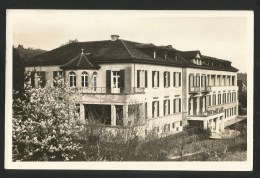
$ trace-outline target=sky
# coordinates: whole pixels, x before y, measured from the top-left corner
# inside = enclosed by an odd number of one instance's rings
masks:
[[[109,40],[112,34],[119,35],[121,39],[145,43],[152,43],[156,45],[171,45],[175,48],[181,50],[200,50],[202,54],[215,57],[222,59],[230,60],[233,66],[239,69],[239,72],[247,72],[247,60],[249,60],[250,46],[253,43],[250,41],[251,29],[248,23],[248,16],[241,12],[234,12],[214,11],[210,12],[186,11],[110,11],[104,11],[83,10],[79,11],[59,10],[7,10],[7,22],[12,28],[12,42],[14,46],[21,44],[25,47],[30,47],[51,50],[71,40],[76,39],[79,41],[90,41]]]

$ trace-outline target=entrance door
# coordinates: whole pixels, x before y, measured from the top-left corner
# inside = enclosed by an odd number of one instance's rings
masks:
[[[118,71],[113,71],[112,76],[113,74],[112,78],[113,80],[112,93],[120,93],[120,72]]]

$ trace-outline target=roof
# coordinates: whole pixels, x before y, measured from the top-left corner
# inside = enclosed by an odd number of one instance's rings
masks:
[[[96,64],[91,62],[87,57],[87,56],[89,53],[88,54],[84,54],[82,50],[82,53],[78,56],[75,58],[71,60],[65,64],[59,67],[62,69],[99,69],[100,67],[100,66]]]
[[[91,65],[95,65],[96,68],[98,64],[107,63],[134,63],[151,64],[171,66],[189,67],[194,68],[199,68],[213,70],[219,70],[237,72],[238,70],[232,66],[230,61],[220,59],[208,56],[202,55],[199,50],[189,51],[182,51],[174,49],[171,45],[165,46],[157,46],[153,44],[149,43],[147,44],[124,40],[123,39],[119,39],[114,41],[108,40],[102,41],[76,42],[68,44],[47,52],[34,57],[27,60],[27,66],[38,66],[59,65],[63,68],[79,68],[84,67],[91,68]],[[197,65],[191,62],[191,59],[196,57],[197,54],[200,54],[201,58],[206,60],[217,61],[224,63],[229,63],[225,66],[211,66],[205,63],[201,65]],[[79,52],[83,49],[90,54],[86,57],[84,54],[80,59]],[[154,58],[153,54],[156,50],[156,58]],[[167,58],[165,58],[165,54],[167,54]]]

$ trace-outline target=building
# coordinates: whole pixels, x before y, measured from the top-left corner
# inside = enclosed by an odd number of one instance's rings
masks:
[[[66,83],[70,87],[72,92],[71,99],[80,106],[80,114],[82,121],[86,123],[95,120],[110,127],[118,128],[129,126],[143,126],[144,130],[149,131],[153,130],[159,134],[165,135],[176,133],[182,131],[184,126],[188,125],[200,127],[209,128],[214,132],[218,132],[224,129],[224,122],[236,117],[238,113],[238,104],[237,69],[231,66],[230,61],[215,58],[203,55],[198,51],[182,51],[175,49],[171,46],[157,46],[153,44],[144,44],[120,39],[118,35],[111,35],[111,39],[103,41],[83,42],[71,43],[37,56],[29,60],[26,70],[32,72],[32,85],[35,86],[38,80],[42,80],[42,86],[44,86],[47,80],[51,81],[57,76],[63,76]]]

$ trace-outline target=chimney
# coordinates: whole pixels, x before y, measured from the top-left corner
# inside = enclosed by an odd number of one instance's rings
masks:
[[[119,35],[111,35],[111,41],[117,41],[119,39]]]

